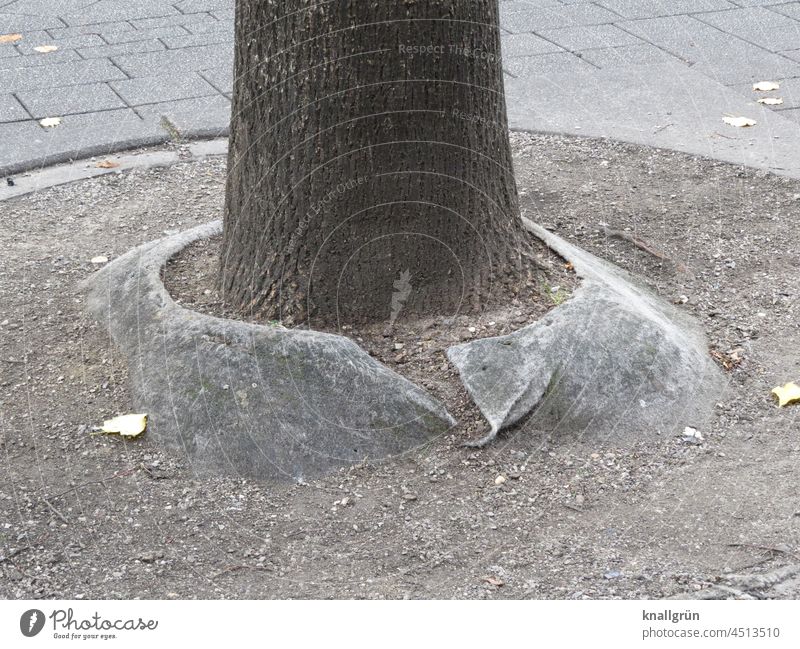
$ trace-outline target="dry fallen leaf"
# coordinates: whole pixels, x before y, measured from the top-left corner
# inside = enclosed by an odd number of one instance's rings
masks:
[[[760,91],[764,92],[768,91],[777,90],[780,88],[780,84],[776,82],[768,81],[764,81],[753,84],[753,91]]]
[[[53,52],[59,49],[58,46],[52,45],[45,45],[39,46],[33,48],[36,52],[43,53],[48,53]]]
[[[46,127],[54,127],[58,126],[61,122],[61,117],[51,117],[49,118],[45,118],[40,121],[41,126]]]
[[[778,105],[783,104],[783,98],[768,97],[763,98],[759,98],[756,103],[767,105]]]
[[[496,576],[486,575],[482,577],[483,582],[484,581],[495,587],[500,587],[504,586],[504,581]]]
[[[723,122],[729,125],[736,127],[750,127],[755,125],[758,123],[756,121],[746,117],[740,116],[723,116]]]
[[[784,406],[794,402],[800,401],[800,386],[791,381],[783,386],[776,387],[770,392],[778,398],[778,407],[784,407]]]
[[[98,168],[102,168],[107,169],[119,167],[120,165],[119,163],[109,160],[103,160],[94,165]]]
[[[136,437],[145,431],[147,423],[147,414],[142,413],[140,414],[131,414],[119,416],[109,420],[104,421],[103,427],[95,428],[95,433],[119,434],[124,437]]]
[[[8,34],[0,35],[0,44],[9,43],[15,43],[19,41],[23,38],[21,34],[16,33],[14,34]]]

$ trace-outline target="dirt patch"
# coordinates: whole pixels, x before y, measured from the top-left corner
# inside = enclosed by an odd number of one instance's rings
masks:
[[[87,319],[75,285],[95,269],[89,260],[98,255],[114,258],[140,243],[220,216],[225,162],[214,160],[91,180],[4,202],[0,235],[0,555],[0,596],[11,598],[185,598],[358,597],[655,598],[704,589],[724,573],[770,571],[796,560],[800,539],[797,409],[776,409],[768,392],[776,385],[800,378],[797,284],[800,259],[800,183],[687,156],[607,142],[518,134],[513,138],[526,215],[601,256],[644,276],[654,289],[698,317],[708,331],[713,349],[739,360],[729,370],[729,391],[720,396],[715,420],[699,446],[673,437],[626,450],[554,437],[522,425],[482,451],[463,449],[451,434],[417,453],[386,464],[366,464],[307,485],[277,486],[239,479],[197,479],[181,459],[161,452],[146,435],[133,442],[88,435],[91,426],[130,408],[126,368],[101,326]],[[628,233],[667,256],[660,259],[629,240],[606,234],[604,228]]]

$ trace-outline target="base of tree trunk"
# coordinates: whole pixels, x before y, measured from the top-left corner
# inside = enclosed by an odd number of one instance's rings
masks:
[[[456,423],[443,405],[417,385],[381,364],[345,336],[217,318],[180,307],[168,296],[160,272],[169,259],[195,240],[220,234],[220,221],[139,247],[111,263],[87,281],[89,311],[104,322],[130,362],[134,410],[149,413],[149,433],[165,446],[184,453],[198,473],[239,475],[276,480],[306,480],[367,459],[376,460],[403,453],[453,429]],[[691,426],[702,427],[725,380],[708,355],[705,339],[693,320],[643,287],[632,276],[528,222],[531,233],[571,263],[583,281],[571,298],[550,311],[542,320],[504,336],[473,340],[447,350],[465,388],[490,425],[490,432],[475,443],[487,444],[499,431],[526,418],[538,427],[616,442],[633,442]]]

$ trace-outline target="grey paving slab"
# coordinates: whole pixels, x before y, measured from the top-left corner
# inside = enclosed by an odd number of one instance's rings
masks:
[[[602,25],[580,26],[563,28],[552,30],[544,30],[539,33],[545,38],[569,50],[577,50],[614,47],[629,45],[640,45],[644,42],[639,38],[613,25]]]
[[[162,124],[164,119],[168,120],[170,129],[175,128],[182,138],[197,137],[215,137],[226,135],[228,131],[230,116],[230,100],[217,94],[213,96],[189,99],[146,106],[138,110],[147,121],[157,120]]]
[[[157,72],[161,74],[202,70],[225,64],[233,65],[233,49],[232,44],[219,44],[200,47],[195,47],[176,50],[119,56],[112,59],[128,76],[133,77],[149,76]]]
[[[157,124],[140,119],[131,109],[67,116],[58,127],[45,129],[34,121],[0,124],[0,141],[14,141],[14,147],[0,147],[0,176],[12,175],[23,169],[29,169],[94,155],[103,155],[123,149],[162,143],[168,139],[167,133]]]
[[[65,23],[55,16],[42,16],[30,15],[7,13],[0,9],[0,34],[14,33],[52,28],[64,27]]]
[[[505,29],[513,33],[529,33],[543,30],[582,25],[590,25],[616,22],[620,17],[612,11],[594,4],[576,4],[576,5],[533,8],[528,10],[511,13],[501,16],[500,24]]]
[[[796,109],[791,109],[783,111],[780,111],[780,115],[790,120],[799,124],[800,126],[800,108],[794,108]]]
[[[188,33],[185,28],[179,25],[173,25],[169,26],[148,29],[143,29],[133,28],[123,31],[101,31],[100,34],[106,42],[113,45],[129,43],[139,41],[145,41],[157,39],[161,39],[166,37],[188,35]]]
[[[731,9],[735,9],[736,5],[727,0],[597,0],[597,4],[613,11],[626,18],[633,19],[649,18],[656,17]]]
[[[800,76],[800,71],[791,59],[771,52],[726,33],[691,16],[672,16],[650,19],[621,22],[619,26],[695,66],[696,70],[723,84],[729,85],[748,82],[759,78]]]
[[[516,129],[560,132],[596,137],[605,137],[676,150],[768,170],[795,178],[800,177],[800,126],[782,115],[755,104],[738,93],[681,64],[658,65],[598,70],[581,73],[554,74],[547,77],[506,79],[506,89],[510,126]],[[757,126],[746,129],[730,127],[722,122],[724,114],[743,115],[756,119]]]
[[[220,93],[197,73],[192,72],[141,78],[112,82],[111,85],[118,94],[131,106],[137,106],[214,95]]]
[[[232,42],[234,34],[234,22],[232,19],[220,20],[215,19],[213,22],[209,21],[204,21],[194,22],[184,25],[183,27],[193,34],[200,34],[210,32],[227,32]]]
[[[19,56],[20,54],[17,48],[13,45],[8,44],[0,45],[0,59],[4,58],[13,57]]]
[[[97,2],[97,0],[16,0],[2,6],[2,10],[5,12],[32,15],[57,16],[63,14],[82,10],[91,5]]]
[[[562,47],[533,34],[510,34],[502,40],[502,54],[505,59],[522,56],[528,56],[554,52],[565,51]]]
[[[204,70],[199,74],[220,92],[229,95],[233,92],[233,65],[224,65]]]
[[[752,7],[719,12],[695,14],[696,18],[719,29],[724,32],[730,34],[774,52],[800,48],[800,22],[771,10],[763,7]]]
[[[514,76],[531,78],[548,77],[554,75],[574,72],[579,73],[588,70],[596,69],[593,65],[570,53],[565,52],[561,53],[545,54],[534,56],[509,59],[505,64],[507,71]]]
[[[98,34],[83,34],[75,35],[63,38],[52,38],[47,31],[38,31],[24,34],[24,39],[17,44],[17,48],[20,53],[27,55],[34,55],[38,54],[33,48],[48,45],[57,46],[59,51],[63,51],[83,47],[87,47],[106,44],[105,42]]]
[[[112,21],[110,22],[98,23],[87,25],[83,25],[72,27],[64,27],[48,29],[53,38],[59,39],[72,37],[76,37],[82,35],[101,34],[105,36],[107,34],[113,34],[135,30],[134,26],[127,22],[121,21]]]
[[[23,69],[37,67],[48,67],[57,64],[75,61],[80,61],[81,57],[73,50],[64,50],[44,54],[40,53],[35,53],[27,55],[21,55],[17,57],[8,57],[0,59],[0,70],[15,69]],[[37,74],[37,71],[32,71],[28,74]]]
[[[85,59],[114,57],[127,54],[148,52],[163,51],[167,49],[161,40],[153,39],[148,40],[137,40],[118,44],[79,48],[77,50],[80,56]]]
[[[632,45],[619,47],[584,50],[577,52],[586,61],[601,68],[612,67],[617,67],[621,68],[629,66],[648,65],[671,61],[679,63],[678,59],[660,48],[646,43],[639,45]]]
[[[232,10],[215,10],[209,13],[219,21],[230,21],[234,20],[235,16],[235,12]]]
[[[25,90],[17,92],[17,97],[34,118],[39,119],[47,117],[62,116],[78,113],[87,113],[127,107],[120,97],[105,83],[90,84],[33,90]]]
[[[175,49],[221,43],[232,43],[232,34],[225,30],[211,30],[202,33],[181,35],[165,36],[161,39],[166,46],[171,49]]]
[[[0,88],[10,91],[14,91],[39,88],[51,88],[72,85],[77,85],[101,81],[107,81],[125,78],[121,70],[107,60],[97,59],[98,60],[78,61],[53,65],[47,65],[28,68],[5,70],[0,70]]]
[[[9,94],[0,94],[0,123],[14,122],[32,118],[25,109],[13,95]]]
[[[191,13],[206,12],[214,10],[218,10],[233,9],[234,5],[234,0],[178,0],[174,5],[177,9],[183,13]]]
[[[200,24],[215,24],[220,21],[213,15],[206,13],[197,13],[195,14],[182,14],[134,20],[130,22],[138,29],[152,29],[171,26],[190,26]]]
[[[794,2],[775,4],[777,3],[771,3],[769,7],[770,10],[800,21],[800,2]]]
[[[69,26],[83,25],[113,21],[124,21],[174,15],[179,15],[179,11],[166,0],[137,0],[133,2],[129,0],[101,0],[85,8],[61,15],[61,19]]]

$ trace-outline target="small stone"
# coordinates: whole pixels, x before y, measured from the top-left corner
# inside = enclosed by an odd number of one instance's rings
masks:
[[[96,256],[91,259],[90,262],[95,265],[100,265],[108,263],[109,260],[108,257],[100,255],[101,256]]]
[[[394,349],[397,350],[401,350],[404,348],[404,344],[402,343],[394,343]]]
[[[418,497],[416,494],[412,493],[407,493],[403,494],[403,499],[407,501],[416,501]]]
[[[494,483],[499,486],[505,483],[507,479],[506,477],[502,475],[498,475],[495,479]]]

